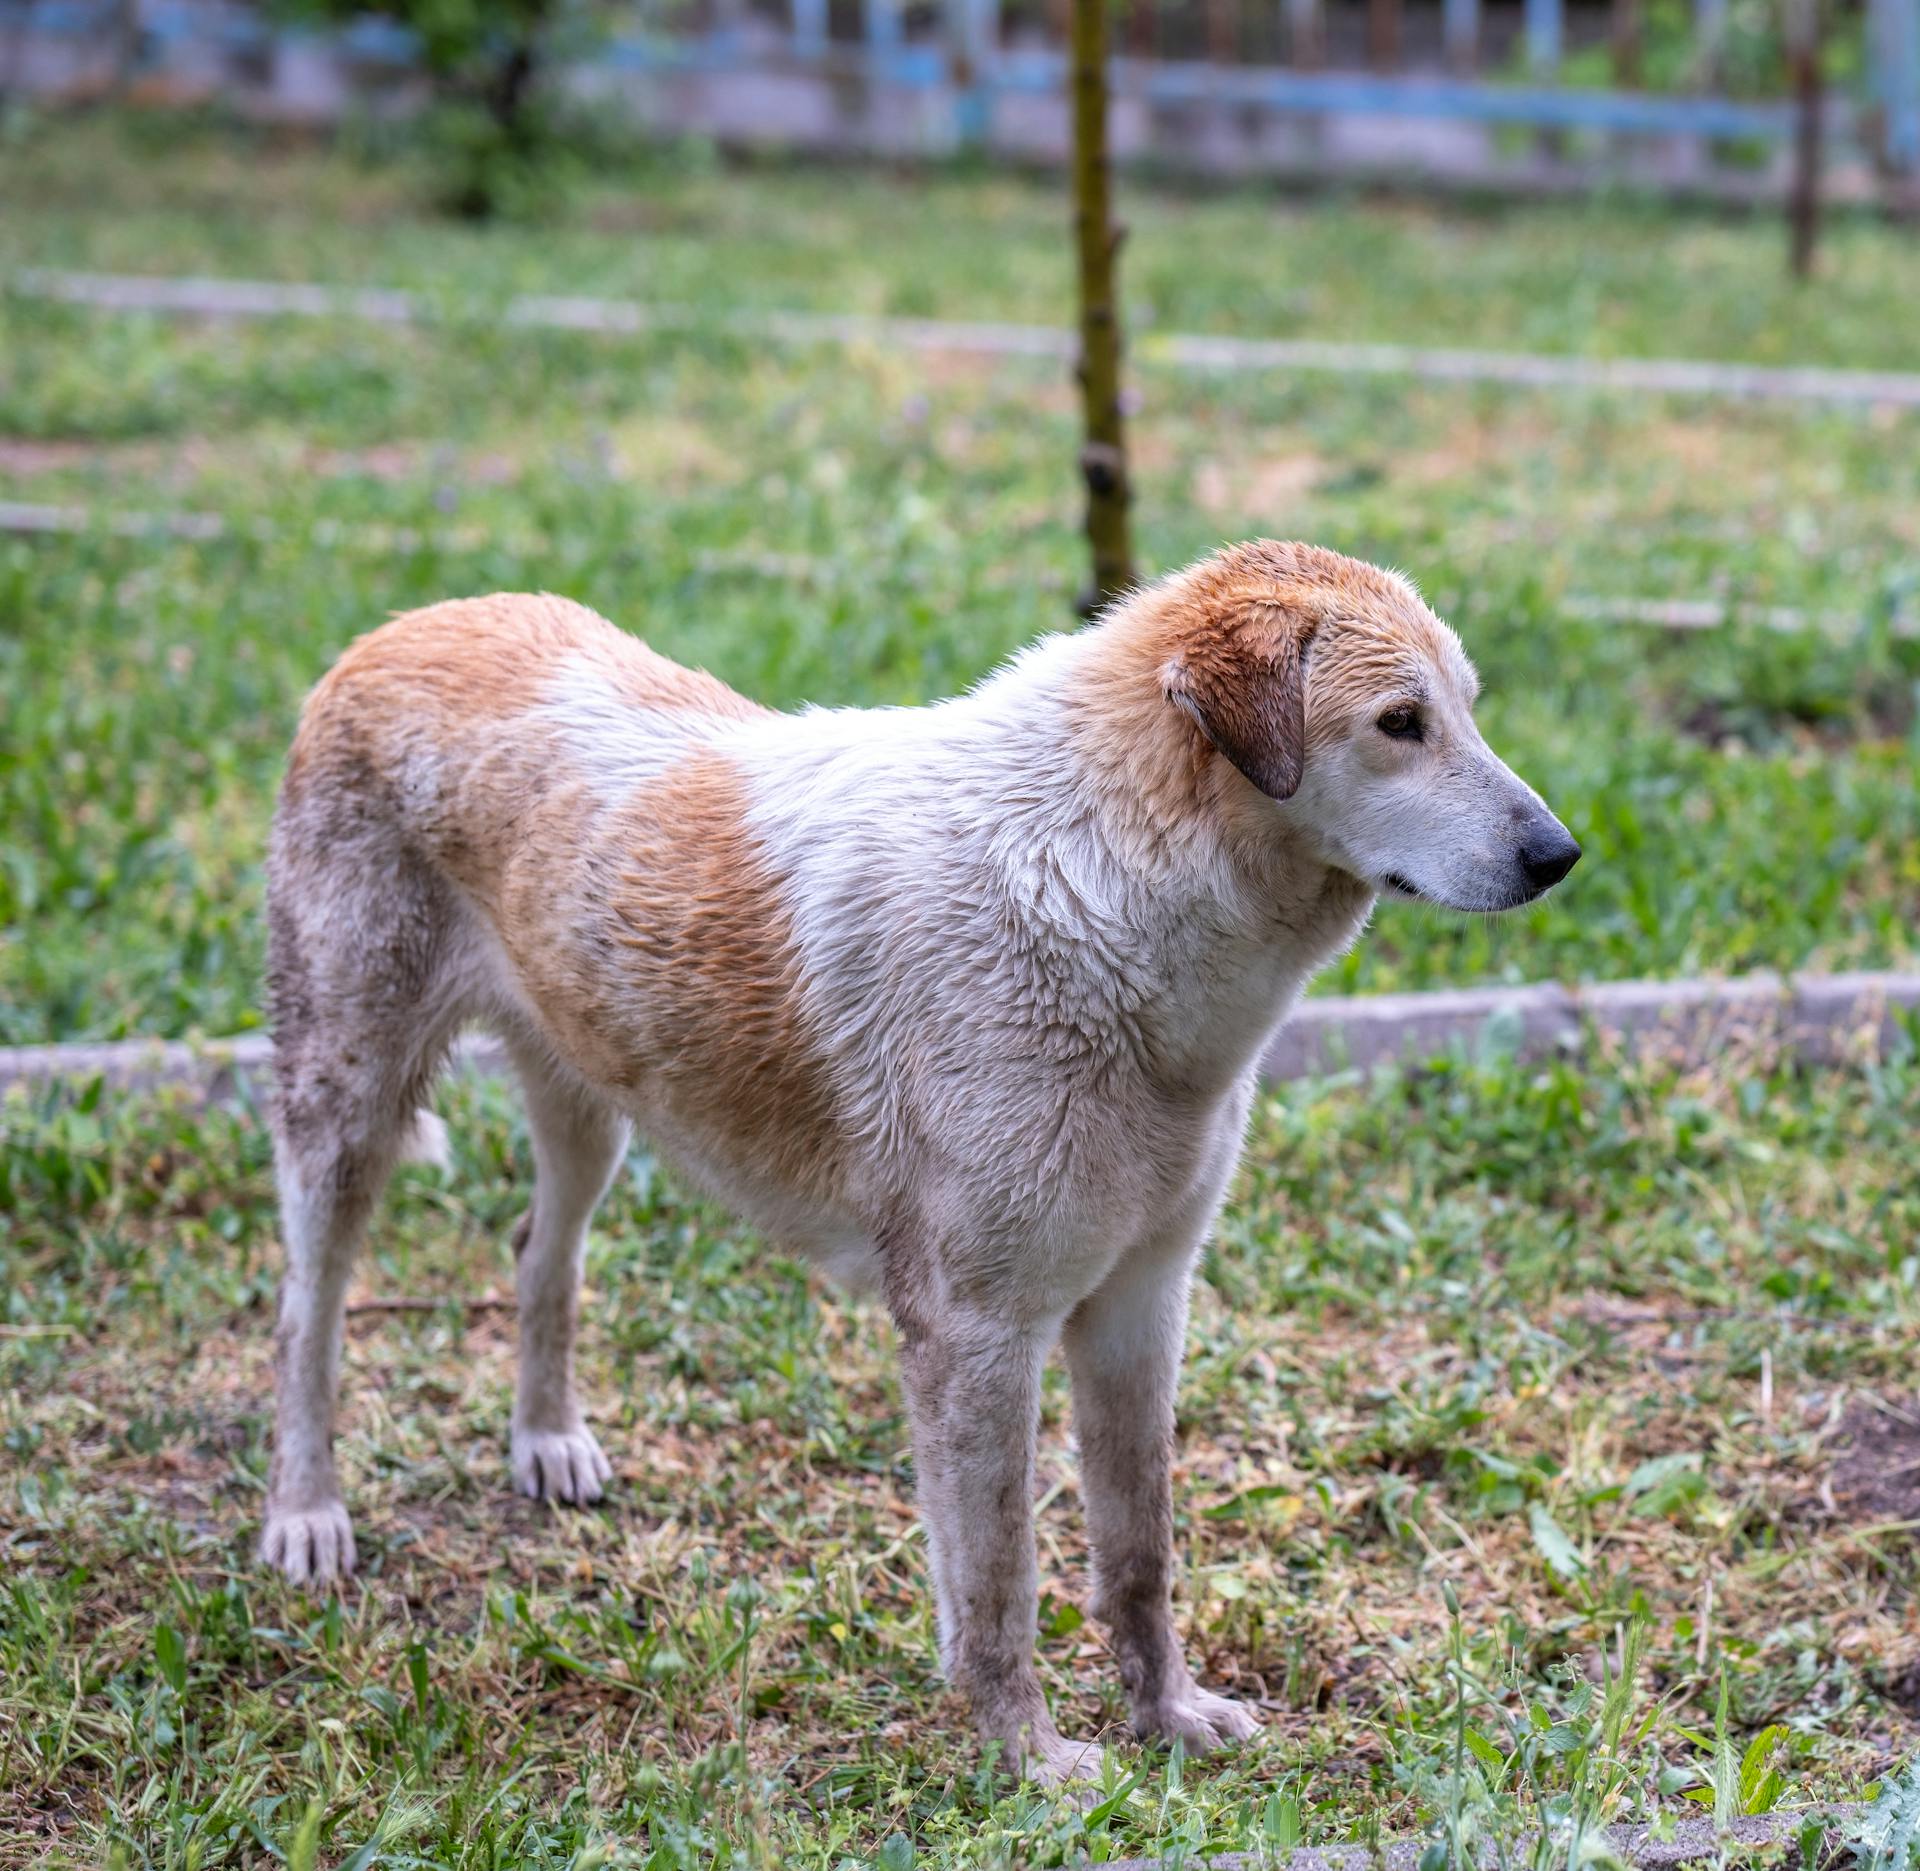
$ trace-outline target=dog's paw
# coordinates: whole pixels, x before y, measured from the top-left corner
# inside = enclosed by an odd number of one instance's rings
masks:
[[[1075,1796],[1091,1790],[1090,1783],[1098,1779],[1102,1768],[1103,1752],[1098,1743],[1067,1741],[1049,1724],[1037,1732],[1024,1722],[1014,1730],[991,1724],[981,1731],[1000,1769],[1036,1786],[1049,1789],[1066,1788]]]
[[[1055,1733],[1029,1740],[1022,1755],[1023,1776],[1041,1786],[1058,1786],[1068,1782],[1081,1782],[1097,1778],[1101,1770],[1103,1751],[1097,1743],[1070,1741]]]
[[[1189,1683],[1173,1691],[1154,1708],[1136,1710],[1134,1720],[1135,1731],[1144,1739],[1153,1737],[1171,1744],[1178,1741],[1189,1755],[1204,1754],[1222,1746],[1251,1739],[1260,1729],[1259,1718],[1244,1704],[1219,1696]]]
[[[568,1432],[515,1429],[512,1438],[512,1462],[515,1490],[534,1499],[585,1505],[600,1500],[613,1471],[591,1432],[584,1427]]]
[[[1097,1743],[1069,1741],[1056,1733],[1037,1740],[1028,1740],[1019,1762],[1023,1778],[1042,1788],[1055,1791],[1082,1808],[1090,1807],[1100,1799],[1098,1783],[1103,1761],[1103,1750]]]
[[[337,1500],[303,1511],[269,1508],[260,1544],[260,1559],[283,1574],[292,1584],[313,1589],[327,1588],[352,1573],[358,1560],[349,1517],[343,1503]]]

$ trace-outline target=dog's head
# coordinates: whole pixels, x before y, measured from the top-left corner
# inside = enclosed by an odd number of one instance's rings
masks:
[[[1285,804],[1286,817],[1326,861],[1390,895],[1471,911],[1501,911],[1531,901],[1564,877],[1580,856],[1579,846],[1541,798],[1488,747],[1472,717],[1479,682],[1455,634],[1428,609],[1406,579],[1322,549],[1263,540],[1224,551],[1163,586],[1160,622],[1168,652],[1160,673],[1166,699],[1257,791]]]

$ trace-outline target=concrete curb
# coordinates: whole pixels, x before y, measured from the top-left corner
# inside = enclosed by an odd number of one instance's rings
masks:
[[[241,539],[263,544],[302,537],[309,545],[351,548],[374,553],[414,552],[424,547],[447,553],[504,547],[524,557],[551,551],[551,540],[535,534],[507,535],[474,526],[422,530],[317,517],[303,531],[263,518],[239,520],[208,510],[128,508],[0,499],[0,534],[25,537],[102,535],[122,539],[168,539],[205,543]],[[1750,623],[1786,635],[1813,629],[1842,644],[1860,634],[1867,619],[1856,613],[1753,606],[1722,598],[1596,597],[1575,593],[1557,602],[1560,613],[1577,619],[1695,633]],[[784,580],[818,577],[832,569],[827,559],[805,555],[713,550],[696,555],[696,568],[709,573],[745,573]],[[1889,624],[1895,637],[1920,637],[1920,612],[1898,611]]]
[[[1583,1053],[1594,1041],[1620,1043],[1694,1065],[1739,1044],[1781,1047],[1814,1064],[1841,1063],[1891,1043],[1905,1016],[1920,1012],[1920,973],[1885,972],[1792,978],[1762,973],[1733,979],[1609,983],[1570,988],[1552,984],[1308,1000],[1284,1028],[1263,1059],[1263,1075],[1273,1081],[1420,1060],[1486,1041],[1525,1060]],[[0,1087],[102,1079],[111,1089],[135,1091],[182,1084],[219,1103],[262,1091],[271,1072],[272,1044],[265,1032],[203,1042],[143,1040],[65,1043],[0,1050]],[[497,1042],[475,1036],[456,1049],[455,1070],[482,1075],[506,1071],[505,1054]]]
[[[1723,1833],[1707,1818],[1679,1820],[1669,1838],[1655,1838],[1647,1826],[1616,1825],[1605,1829],[1606,1840],[1623,1862],[1644,1871],[1667,1871],[1686,1864],[1722,1860],[1728,1849],[1750,1849],[1794,1840],[1809,1817],[1817,1818],[1829,1843],[1867,1809],[1859,1804],[1840,1805],[1735,1818]],[[1181,1860],[1187,1871],[1415,1871],[1427,1840],[1385,1841],[1376,1848],[1360,1844],[1300,1848],[1285,1854],[1231,1853]],[[1166,1859],[1110,1860],[1103,1871],[1165,1871]],[[1514,1863],[1531,1862],[1530,1848],[1513,1852]]]
[[[1138,363],[1226,374],[1279,371],[1509,384],[1518,388],[1717,396],[1735,399],[1920,408],[1920,373],[1760,365],[1701,359],[1610,358],[1148,332],[1137,333],[1132,350]],[[1069,331],[1051,326],[775,310],[710,313],[675,305],[611,298],[526,294],[487,315],[496,325],[606,333],[653,331],[712,332],[782,344],[882,344],[904,349],[1071,361],[1077,343]],[[431,298],[401,289],[344,287],[320,283],[112,274],[23,268],[4,278],[4,288],[19,295],[111,310],[228,318],[343,317],[388,324],[433,323],[450,315]]]
[[[1799,607],[1754,605],[1732,598],[1600,597],[1572,593],[1557,605],[1562,614],[1586,621],[1621,623],[1680,632],[1716,630],[1730,624],[1748,624],[1787,635],[1813,629],[1840,642],[1859,632],[1863,619],[1856,613],[1830,610],[1810,611]],[[1898,637],[1920,637],[1920,610],[1897,608],[1890,620],[1891,633]]]
[[[141,1092],[172,1086],[187,1086],[212,1103],[236,1102],[263,1093],[271,1079],[273,1048],[269,1034],[259,1031],[231,1038],[200,1041],[131,1040],[102,1042],[68,1042],[0,1050],[0,1094],[11,1086],[90,1082],[98,1077],[112,1091]],[[462,1074],[480,1076],[504,1075],[510,1068],[506,1052],[496,1040],[473,1035],[456,1046],[451,1069]]]
[[[1440,1053],[1488,1036],[1526,1060],[1582,1051],[1591,1036],[1622,1039],[1688,1063],[1702,1062],[1736,1042],[1780,1045],[1812,1063],[1831,1064],[1892,1040],[1901,1014],[1920,1008],[1920,974],[1887,972],[1785,978],[1764,972],[1732,979],[1605,983],[1571,988],[1553,984],[1307,1001],[1277,1037],[1262,1064],[1267,1078],[1284,1080],[1346,1068],[1361,1069]]]

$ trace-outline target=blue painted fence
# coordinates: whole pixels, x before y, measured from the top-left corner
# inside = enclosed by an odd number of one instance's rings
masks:
[[[1432,25],[1430,70],[1323,69],[1331,26],[1358,14],[1328,15],[1326,0],[1256,0],[1297,61],[1246,63],[1216,56],[1144,56],[1125,19],[1116,38],[1134,49],[1114,60],[1115,98],[1166,111],[1217,109],[1322,124],[1347,118],[1525,128],[1558,135],[1694,139],[1705,145],[1784,146],[1794,130],[1789,102],[1735,98],[1707,88],[1683,94],[1624,88],[1588,89],[1555,82],[1576,28],[1592,40],[1609,15],[1592,5],[1569,10],[1566,0],[1517,0],[1499,8],[1511,45],[1503,64],[1525,78],[1465,75],[1488,56],[1489,7],[1480,0],[1421,0],[1405,9],[1408,24]],[[592,64],[603,77],[641,81],[671,122],[697,82],[859,82],[865,94],[942,100],[948,145],[994,147],[999,115],[1025,101],[1063,98],[1067,65],[1060,41],[1066,1],[1007,0],[882,0],[670,0],[657,12],[636,8],[599,41]],[[0,0],[0,83],[22,47],[52,38],[81,43],[116,35],[148,71],[210,52],[263,61],[292,37],[258,10],[226,0]],[[1866,52],[1861,79],[1831,102],[1829,147],[1909,186],[1920,185],[1920,0],[1862,0]],[[417,49],[405,29],[368,16],[326,42],[345,66],[408,69]],[[1699,71],[1711,74],[1727,24],[1727,0],[1693,0]],[[1231,27],[1251,14],[1251,0],[1205,0]],[[1389,0],[1396,40],[1401,30],[1402,0]],[[1127,0],[1134,21],[1142,17],[1153,0]]]

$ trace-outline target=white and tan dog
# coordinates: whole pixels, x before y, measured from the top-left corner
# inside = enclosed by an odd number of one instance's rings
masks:
[[[1201,1749],[1254,1731],[1249,1711],[1196,1685],[1173,1628],[1170,1469],[1175,1387],[1193,1265],[1237,1158],[1262,1050],[1314,971],[1356,938],[1379,892],[1480,912],[1526,903],[1569,871],[1579,848],[1538,797],[1489,750],[1471,719],[1477,681],[1457,640],[1402,579],[1316,548],[1262,541],[1226,551],[1132,596],[1087,630],[1038,642],[965,697],[922,709],[768,712],[561,598],[511,595],[440,605],[394,620],[353,645],[308,701],[285,780],[270,856],[271,998],[277,1045],[276,1151],[289,1262],[279,1322],[279,1420],[262,1552],[295,1581],[325,1585],[355,1563],[331,1449],[346,1286],[354,1250],[391,1167],[435,1125],[419,1107],[458,1029],[479,1022],[503,1036],[524,1087],[538,1173],[516,1240],[521,1355],[511,1460],[518,1487],[562,1502],[598,1499],[611,1473],[575,1394],[572,1359],[585,1232],[635,1126],[784,1246],[883,1292],[898,1327],[944,1662],[988,1738],[1046,1778],[1081,1760],[1050,1720],[1035,1669],[1034,1453],[1041,1364],[1065,1340],[1097,1585],[1137,1730]]]

